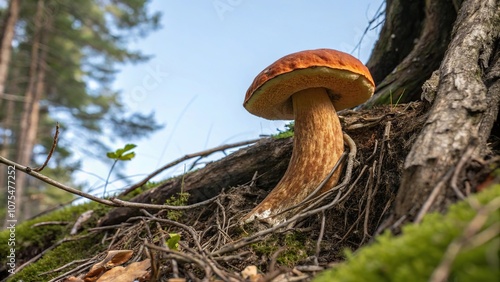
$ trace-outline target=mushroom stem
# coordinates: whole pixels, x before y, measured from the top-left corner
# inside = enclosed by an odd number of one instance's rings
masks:
[[[243,222],[250,222],[256,219],[275,225],[285,221],[288,213],[278,214],[282,211],[299,203],[315,190],[320,183],[325,179],[340,157],[344,149],[342,130],[336,111],[327,92],[324,88],[310,88],[296,93],[292,96],[295,122],[294,129],[294,147],[289,165],[283,177],[277,185],[260,204],[244,217]],[[334,186],[338,181],[341,169],[338,169],[319,193],[325,192]]]

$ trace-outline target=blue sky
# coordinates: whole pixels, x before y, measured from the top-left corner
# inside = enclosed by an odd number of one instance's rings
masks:
[[[242,106],[244,96],[254,77],[264,68],[284,55],[302,50],[322,48],[331,48],[351,53],[363,62],[367,61],[380,29],[375,29],[366,34],[359,49],[354,50],[370,20],[383,1],[361,0],[356,1],[254,0],[217,0],[189,1],[153,0],[150,9],[163,12],[162,28],[129,46],[154,56],[149,62],[136,65],[127,65],[122,68],[114,84],[115,88],[121,90],[124,100],[131,111],[155,112],[157,120],[166,126],[151,137],[137,142],[136,158],[126,164],[126,173],[138,180],[162,165],[185,155],[224,144],[257,138],[261,135],[276,133],[278,128],[282,129],[286,121],[270,121],[250,115]],[[84,170],[105,178],[110,166],[93,162],[84,162]],[[89,175],[80,175],[91,185],[102,184],[102,180]],[[167,172],[157,179],[180,173],[184,169],[182,165]],[[121,188],[120,183],[107,189]],[[125,144],[115,144],[119,148]]]

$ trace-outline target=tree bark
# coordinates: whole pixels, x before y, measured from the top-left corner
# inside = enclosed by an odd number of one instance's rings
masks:
[[[396,201],[395,212],[396,218],[406,216],[416,207],[422,206],[436,186],[441,181],[446,181],[450,176],[450,171],[454,169],[468,148],[475,148],[474,156],[484,156],[486,140],[490,135],[493,123],[498,114],[500,96],[499,85],[499,70],[498,49],[500,29],[500,15],[498,3],[494,0],[468,0],[463,3],[452,33],[452,40],[439,70],[440,76],[436,97],[424,127],[414,144],[406,160],[401,184]],[[432,209],[446,206],[446,189],[440,189]]]
[[[366,65],[370,70],[376,85],[380,84],[386,76],[390,74],[405,57],[411,52],[414,47],[414,43],[420,35],[425,17],[425,5],[423,1],[387,0],[385,6],[385,21],[371,55]]]
[[[374,76],[377,87],[376,91],[372,98],[363,105],[364,109],[377,105],[402,103],[419,100],[422,85],[439,66],[450,39],[450,34],[456,15],[455,7],[452,2],[447,0],[425,1],[386,1],[386,19],[380,35],[367,65]]]
[[[4,133],[2,137],[2,143],[0,143],[0,156],[7,158],[11,158],[11,150],[14,145],[13,137],[12,134],[14,126],[14,116],[15,102],[12,100],[8,100],[5,106],[6,108],[5,117],[2,122],[2,128],[4,129]],[[2,170],[0,173],[0,183],[7,183],[7,170]],[[6,194],[0,197],[6,203]],[[3,227],[7,227],[8,220],[6,220]],[[9,132],[8,128],[10,130],[10,134]]]
[[[21,164],[29,166],[34,148],[39,119],[39,102],[41,98],[43,90],[43,82],[45,74],[45,64],[46,48],[39,48],[44,39],[42,22],[44,13],[44,0],[38,0],[35,18],[35,32],[32,46],[30,70],[29,71],[29,83],[25,95],[25,101],[23,110],[21,115],[19,135],[17,139],[18,144],[17,149],[17,162]],[[29,202],[24,200],[27,184],[27,178],[25,174],[19,173],[16,178],[16,213],[19,219],[27,218],[22,211],[27,207],[23,204]]]
[[[2,35],[0,39],[0,91],[0,96],[5,93],[5,84],[7,79],[9,62],[10,62],[12,43],[15,31],[15,26],[18,19],[19,14],[19,10],[20,0],[10,0],[8,10],[3,24]],[[2,104],[2,99],[0,98],[0,107]]]

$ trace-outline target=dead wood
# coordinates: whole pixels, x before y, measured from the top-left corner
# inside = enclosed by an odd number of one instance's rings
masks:
[[[266,138],[258,142],[254,145],[237,151],[229,155],[224,159],[207,164],[204,168],[167,181],[159,186],[135,197],[131,201],[135,202],[159,204],[164,204],[167,199],[179,192],[184,191],[190,193],[189,203],[196,203],[216,196],[224,189],[240,185],[251,182],[257,172],[257,177],[256,184],[260,187],[274,187],[286,170],[291,153],[292,143],[292,139],[278,139]],[[120,207],[114,209],[103,218],[99,225],[109,225],[125,221],[127,218],[140,214],[137,209]]]

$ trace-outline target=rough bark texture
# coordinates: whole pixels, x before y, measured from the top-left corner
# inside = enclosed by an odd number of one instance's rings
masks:
[[[213,197],[217,195],[224,189],[231,187],[250,183],[257,171],[256,183],[262,187],[274,187],[284,173],[287,168],[292,151],[292,139],[284,139],[274,140],[269,138],[262,140],[250,147],[242,149],[232,154],[221,160],[208,164],[202,169],[187,174],[183,177],[175,178],[167,181],[158,187],[154,189],[147,191],[135,197],[130,201],[146,203],[164,204],[167,199],[179,192],[184,191],[190,193],[189,203],[196,203]],[[137,209],[125,208],[114,208],[101,220],[100,225],[108,225],[122,222],[132,216],[140,214]]]
[[[414,42],[420,35],[425,17],[425,6],[423,1],[389,0],[386,1],[385,16],[385,21],[380,33],[379,37],[375,45],[369,60],[366,65],[370,70],[376,85],[380,84],[388,74],[390,74],[396,67],[411,51],[414,47]]]
[[[421,92],[421,87],[425,80],[429,78],[433,71],[438,68],[450,39],[450,34],[456,15],[454,4],[447,0],[439,0],[435,1],[387,1],[386,18],[380,37],[367,64],[375,79],[377,87],[375,94],[363,107],[368,108],[378,104],[401,103],[418,100]]]
[[[4,93],[5,89],[5,83],[7,78],[7,74],[8,66],[10,61],[12,41],[14,36],[14,28],[18,18],[19,12],[19,8],[20,0],[10,0],[9,5],[7,13],[3,23],[2,34],[0,40],[1,44],[0,55],[0,96]],[[2,105],[2,99],[0,98],[0,105]]]
[[[412,209],[422,205],[439,182],[449,177],[449,171],[455,167],[469,146],[485,146],[486,140],[490,134],[493,122],[497,116],[499,104],[498,77],[498,55],[492,52],[498,52],[498,42],[500,30],[500,15],[497,0],[470,0],[464,2],[452,34],[452,40],[440,68],[440,79],[435,100],[423,129],[406,159],[403,177],[395,208],[396,217],[407,216]],[[434,203],[434,207],[441,207],[445,205],[446,197],[446,189],[441,189],[440,195]],[[475,150],[475,156],[479,154],[482,150]]]

